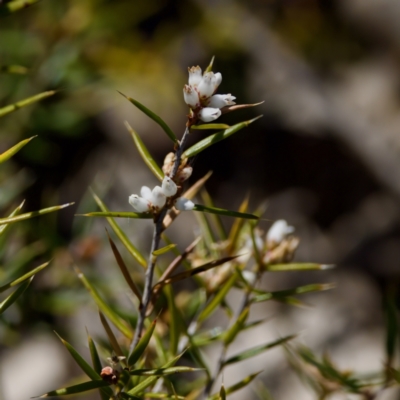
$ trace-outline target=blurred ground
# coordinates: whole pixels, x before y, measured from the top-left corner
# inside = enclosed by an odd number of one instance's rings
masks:
[[[113,210],[128,210],[127,197],[153,178],[144,167],[122,122],[126,120],[138,131],[159,163],[170,149],[168,138],[116,91],[136,98],[161,116],[179,134],[183,132],[186,111],[181,90],[187,79],[186,67],[198,64],[205,67],[213,54],[216,58],[214,70],[222,73],[221,93],[231,92],[240,104],[266,101],[255,109],[241,111],[223,118],[228,123],[264,114],[263,118],[228,140],[207,150],[196,161],[193,181],[211,170],[215,171],[207,186],[217,206],[234,209],[250,191],[253,207],[268,198],[267,220],[283,218],[295,227],[301,242],[297,260],[337,264],[336,271],[270,277],[265,286],[279,290],[300,282],[336,282],[338,289],[306,298],[315,307],[301,311],[276,304],[255,311],[254,318],[272,314],[273,320],[242,340],[242,346],[302,330],[301,340],[317,351],[329,351],[339,366],[364,372],[379,369],[384,359],[384,339],[381,294],[390,285],[398,287],[400,250],[400,78],[399,69],[400,31],[400,2],[396,0],[254,0],[158,1],[134,2],[126,0],[43,0],[36,5],[0,21],[0,64],[21,64],[31,69],[27,76],[0,75],[0,104],[6,104],[43,90],[60,89],[56,96],[1,120],[2,149],[19,139],[39,134],[38,139],[17,157],[11,171],[23,169],[19,197],[27,199],[27,210],[75,200],[77,208],[61,212],[57,218],[33,221],[22,239],[29,242],[42,237],[48,250],[41,256],[58,255],[51,270],[44,273],[32,294],[30,316],[13,316],[21,345],[38,362],[43,361],[46,379],[31,373],[32,380],[43,384],[34,394],[26,376],[23,387],[11,381],[18,353],[13,354],[11,343],[1,358],[1,386],[6,400],[23,400],[64,383],[67,360],[57,370],[51,362],[60,360],[57,352],[38,358],[27,344],[40,342],[53,326],[83,344],[90,306],[82,307],[82,315],[71,316],[74,305],[54,298],[55,287],[67,298],[79,288],[64,250],[72,239],[76,250],[82,243],[79,239],[88,232],[96,245],[103,247],[104,224],[97,221],[91,226],[72,217],[76,211],[94,209],[86,189],[93,184]],[[290,372],[281,350],[275,350],[244,366],[250,373],[264,369],[262,376],[276,400],[314,399]],[[150,231],[147,225],[128,225],[133,239],[145,249]],[[190,222],[173,233],[184,247],[193,230]],[[99,271],[107,270],[108,249],[94,257]],[[233,368],[231,376],[224,375],[225,384],[237,381]],[[378,399],[399,399],[399,393],[392,392]],[[239,393],[234,399],[250,399],[253,394]],[[60,372],[54,379],[47,374]]]

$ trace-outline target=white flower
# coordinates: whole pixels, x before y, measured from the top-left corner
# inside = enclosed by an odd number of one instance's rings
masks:
[[[219,94],[217,95],[213,95],[210,99],[207,105],[209,107],[215,108],[219,108],[219,109],[229,105],[233,105],[237,104],[233,101],[237,98],[229,94],[223,95]]]
[[[200,102],[198,93],[193,87],[189,85],[185,85],[183,90],[184,98],[185,103],[194,109],[200,106]]]
[[[280,243],[285,239],[287,235],[294,232],[294,227],[288,225],[286,221],[284,220],[278,220],[276,221],[275,221],[273,225],[272,225],[267,233],[267,242],[279,244]]]
[[[184,211],[188,211],[193,210],[193,209],[195,206],[195,204],[190,200],[183,197],[181,197],[177,199],[175,203],[175,207],[177,210]]]
[[[195,67],[188,68],[189,76],[188,85],[184,85],[183,93],[185,103],[195,112],[193,117],[196,121],[197,118],[204,122],[210,122],[215,120],[222,114],[218,110],[224,107],[236,104],[234,101],[235,97],[230,94],[222,95],[214,95],[222,81],[222,77],[221,73],[206,72],[202,75],[201,67],[197,66]]]
[[[149,212],[151,209],[151,202],[142,197],[138,197],[140,196],[134,194],[134,195],[129,196],[129,201],[130,205],[134,208],[135,211],[140,213]]]
[[[256,274],[253,272],[248,270],[244,270],[241,272],[243,277],[250,285],[254,285],[256,281]]]
[[[208,72],[203,75],[203,76],[202,80],[200,82],[197,87],[197,90],[199,94],[200,99],[203,100],[208,98],[213,95],[217,87],[218,87],[217,82],[217,76],[212,72]],[[221,79],[222,81],[222,76]]]
[[[205,107],[200,110],[199,114],[198,114],[200,119],[204,122],[210,122],[215,120],[221,115],[221,111],[219,108],[215,108]]]
[[[200,67],[198,66],[194,67],[188,68],[189,76],[189,81],[188,81],[190,86],[195,87],[199,84],[202,79],[202,71]]]
[[[162,190],[165,196],[168,197],[174,196],[177,192],[177,186],[173,180],[167,176],[165,176],[162,183]]]
[[[191,176],[193,169],[191,166],[187,166],[182,169],[183,170],[178,171],[176,178],[177,179],[179,183],[181,183],[185,181]]]
[[[165,205],[166,201],[166,197],[161,187],[159,186],[155,186],[152,191],[151,200],[152,205],[157,208],[161,208]]]
[[[147,200],[151,202],[152,198],[152,192],[150,188],[146,186],[142,186],[140,193],[141,197],[142,197]]]

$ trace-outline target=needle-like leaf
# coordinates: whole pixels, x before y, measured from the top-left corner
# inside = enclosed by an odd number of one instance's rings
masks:
[[[127,129],[130,133],[136,146],[139,153],[148,167],[159,180],[162,181],[164,177],[164,174],[153,158],[141,139],[135,130],[125,121],[125,125]]]
[[[6,161],[19,151],[33,139],[37,137],[38,136],[34,136],[27,139],[21,141],[0,155],[0,164],[5,162]]]
[[[55,91],[47,91],[28,98],[20,101],[16,103],[0,108],[0,117],[4,117],[3,116],[18,110],[19,109],[46,98],[51,96],[55,94],[57,92]],[[27,3],[30,1],[28,0],[24,0],[26,1],[22,1],[19,3]],[[11,4],[15,4],[18,2],[14,2],[8,3],[11,8]],[[1,14],[1,9],[2,11],[1,5],[0,7],[0,16]],[[2,7],[7,7],[7,5],[3,6]]]
[[[178,140],[175,135],[171,128],[162,120],[162,118],[157,115],[142,104],[136,100],[125,95],[123,93],[119,92],[122,96],[123,96],[140,110],[145,113],[145,114],[156,122],[164,131],[173,142],[177,144]]]

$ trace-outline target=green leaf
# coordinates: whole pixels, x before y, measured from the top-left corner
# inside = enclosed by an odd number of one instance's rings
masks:
[[[13,217],[18,214],[21,210],[25,202],[25,199],[17,208],[13,210],[13,212],[7,217],[9,218]],[[1,225],[0,226],[0,236],[4,234],[8,229],[8,227],[11,225],[5,224]]]
[[[249,307],[246,307],[239,316],[237,320],[234,323],[229,329],[224,336],[224,342],[225,346],[228,346],[236,337],[243,329],[248,316],[250,310]]]
[[[204,74],[208,72],[211,72],[212,70],[213,65],[215,58],[215,56],[213,56],[209,64],[206,69],[205,68]]]
[[[145,163],[157,178],[162,181],[164,177],[164,174],[153,158],[150,154],[148,150],[139,136],[125,120],[125,125],[128,131],[130,132],[138,151]]]
[[[158,282],[155,286],[161,286],[182,280],[216,267],[226,263],[238,257],[239,256],[230,256],[232,257],[227,257],[216,260],[206,263],[201,266],[174,275],[162,281]]]
[[[396,382],[400,384],[400,371],[391,367],[390,366],[389,371],[390,375]]]
[[[145,351],[152,336],[156,325],[156,319],[155,319],[145,333],[141,338],[136,346],[128,357],[127,363],[128,362],[129,367],[133,366],[139,359]]]
[[[107,217],[107,220],[115,233],[121,241],[128,251],[133,257],[133,258],[137,260],[142,267],[146,268],[147,264],[146,260],[143,256],[130,241],[126,235],[112,217]],[[98,196],[92,191],[92,195],[100,209],[104,212],[110,212],[106,206]]]
[[[182,157],[187,158],[193,157],[201,152],[210,146],[222,140],[227,138],[238,131],[246,127],[253,122],[260,118],[260,116],[251,120],[245,121],[232,126],[229,128],[216,133],[211,135],[195,144],[188,149],[184,151]]]
[[[292,339],[296,337],[296,335],[290,335],[285,337],[284,337],[275,341],[271,343],[260,345],[244,351],[225,360],[224,365],[227,365],[242,361],[249,358],[256,356],[267,350],[283,344]]]
[[[73,203],[68,203],[63,205],[55,206],[39,210],[40,211],[35,211],[18,215],[11,217],[4,218],[0,219],[0,225],[12,223],[20,221],[25,220],[39,216],[56,211],[60,210],[69,206],[73,205],[75,203],[71,202]]]
[[[212,299],[206,306],[200,314],[198,318],[199,323],[203,321],[210,316],[221,303],[229,291],[234,285],[237,279],[237,273],[235,272],[216,293]]]
[[[175,245],[177,244],[170,244],[166,246],[152,252],[154,253],[151,253],[155,256],[159,256],[164,254],[168,252],[177,246]]]
[[[0,117],[2,117],[19,109],[46,98],[51,96],[55,94],[57,92],[55,91],[47,91],[28,98],[13,104],[0,108]],[[28,0],[24,1],[21,1],[21,3],[30,1]],[[13,3],[8,3],[11,4]],[[0,13],[1,15],[1,10]]]
[[[101,379],[100,374],[95,371],[83,358],[74,348],[71,344],[66,341],[56,332],[55,332],[58,337],[79,366],[86,374],[89,378],[93,380],[97,380]]]
[[[215,123],[213,124],[192,125],[191,128],[191,129],[196,130],[201,130],[218,129],[222,129],[224,130],[230,128],[230,125],[225,124],[221,123]]]
[[[39,266],[20,277],[2,286],[0,286],[0,293],[12,287],[17,285],[26,280],[30,278],[34,275],[42,270],[49,265],[50,261],[45,263]]]
[[[41,398],[67,395],[81,393],[87,391],[101,388],[105,388],[111,385],[107,382],[102,380],[92,380],[87,382],[86,382],[68,387],[66,388],[62,388],[57,390],[51,391],[41,396],[35,396]],[[111,391],[110,392],[109,398],[113,396],[113,392],[112,392],[111,388],[107,388]]]
[[[201,250],[201,251],[205,253],[209,253],[213,258],[217,258],[219,256],[219,252],[214,245],[217,241],[211,226],[210,222],[205,213],[196,213],[195,216],[198,222],[199,227],[202,235],[202,242],[201,246],[206,248]]]
[[[215,214],[223,215],[233,217],[237,217],[247,219],[253,219],[257,220],[260,218],[257,216],[252,214],[244,213],[222,209],[221,208],[209,207],[203,205],[195,204],[193,211],[205,212]]]
[[[128,395],[135,395],[139,394],[145,390],[147,388],[156,382],[159,378],[159,376],[152,376],[148,378],[141,382],[132,389],[130,391],[126,392]],[[180,354],[162,366],[161,368],[167,368],[171,367],[181,358],[182,354]]]
[[[113,241],[112,240],[107,230],[106,228],[106,230],[109,241],[111,247],[115,258],[116,258],[117,263],[128,285],[139,300],[140,303],[142,297],[139,290],[134,283],[123,259],[117,247]]]
[[[118,92],[133,104],[140,110],[145,113],[148,117],[155,121],[164,131],[168,136],[174,143],[178,143],[178,139],[176,137],[174,133],[168,125],[157,115],[151,111],[146,107],[142,104],[140,103],[136,100],[125,95],[120,92]]]
[[[180,366],[176,367],[165,368],[151,369],[141,369],[129,371],[130,375],[147,376],[165,376],[176,373],[201,371],[203,370],[199,368],[195,368],[184,366]]]
[[[98,374],[100,374],[102,370],[102,366],[95,343],[87,330],[88,344],[91,356],[93,368]]]
[[[226,391],[223,383],[222,382],[219,394],[219,400],[226,400]]]
[[[231,386],[226,389],[226,395],[228,395],[245,387],[255,379],[261,372],[261,371],[254,374],[248,376],[239,382]],[[220,395],[221,394],[217,393],[208,398],[208,400],[218,400]]]
[[[19,151],[27,144],[33,139],[37,137],[38,136],[34,136],[20,142],[9,149],[0,155],[0,164],[3,163],[9,159]]]
[[[256,382],[256,387],[255,391],[259,399],[260,400],[273,400],[273,399],[269,391],[263,383],[259,381]]]
[[[114,352],[117,356],[121,356],[123,357],[124,355],[115,336],[113,331],[112,330],[103,314],[99,311],[99,315],[102,325],[105,330],[110,343],[112,348]]]
[[[26,67],[18,65],[1,65],[0,68],[0,73],[16,74],[20,74],[23,75],[27,74],[28,70]]]
[[[181,330],[182,316],[181,316],[177,307],[175,303],[175,298],[172,286],[168,285],[164,287],[164,292],[167,298],[168,306],[168,310],[170,315],[169,322],[169,332],[170,344],[169,346],[170,352],[173,356],[176,354],[178,347]]]
[[[290,263],[286,264],[274,264],[266,265],[265,268],[268,271],[278,272],[285,271],[290,271],[313,270],[325,270],[334,268],[334,265],[327,264],[307,263]]]
[[[298,350],[299,354],[304,361],[312,365],[318,369],[322,376],[334,382],[338,382],[348,390],[357,393],[360,388],[358,380],[353,377],[347,371],[343,373],[336,369],[336,368],[326,356],[322,361],[317,360],[313,353],[306,347],[303,347]]]
[[[0,315],[16,301],[25,291],[33,280],[33,275],[30,279],[24,282],[11,294],[4,300],[0,303]]]
[[[132,333],[131,331],[120,318],[103,299],[102,299],[97,291],[91,283],[87,279],[79,268],[75,267],[75,269],[79,278],[87,289],[99,308],[110,320],[118,329],[122,333],[128,338],[131,339],[132,337]]]
[[[220,240],[225,240],[227,239],[227,235],[221,219],[218,214],[212,214],[212,220],[218,233]],[[205,205],[212,208],[216,208],[213,201],[207,190],[203,189],[201,193],[202,198]]]
[[[149,213],[145,213],[125,212],[114,212],[109,211],[105,212],[92,212],[84,214],[76,214],[76,216],[92,217],[121,218],[145,219],[152,219],[153,215]]]
[[[252,303],[256,303],[271,300],[271,299],[280,300],[290,296],[313,292],[323,291],[332,289],[336,286],[333,284],[311,284],[289,289],[280,291],[270,292],[264,292],[257,295],[252,299]]]
[[[228,254],[233,254],[236,249],[240,235],[242,229],[245,222],[245,220],[241,218],[237,218],[233,223],[232,226],[231,230],[230,230],[228,239],[229,245],[227,251]],[[242,202],[239,208],[239,213],[244,213],[248,210],[249,196],[246,196],[244,200]]]

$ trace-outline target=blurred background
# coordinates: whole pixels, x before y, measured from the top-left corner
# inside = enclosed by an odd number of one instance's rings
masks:
[[[213,70],[223,75],[219,93],[233,93],[239,104],[264,101],[263,105],[224,116],[220,122],[233,123],[263,114],[263,118],[241,132],[202,153],[196,160],[192,183],[210,170],[215,171],[206,186],[217,206],[234,210],[249,193],[253,209],[266,199],[269,204],[261,227],[266,230],[274,220],[283,218],[295,227],[301,242],[296,260],[337,264],[335,271],[267,276],[264,286],[275,291],[308,282],[336,282],[337,289],[307,297],[310,308],[296,309],[273,303],[255,309],[254,318],[269,314],[271,321],[239,340],[244,347],[300,331],[300,340],[321,355],[326,350],[339,367],[365,373],[380,369],[385,358],[382,294],[399,283],[400,237],[400,2],[396,0],[158,0],[137,1],[127,0],[43,0],[22,11],[0,19],[0,65],[18,64],[28,68],[27,75],[0,74],[0,107],[46,90],[57,89],[57,95],[0,119],[1,152],[23,138],[39,136],[1,169],[0,207],[4,216],[26,198],[25,211],[74,201],[76,206],[15,226],[9,237],[0,262],[28,269],[52,258],[52,265],[36,277],[32,287],[25,293],[23,308],[10,310],[2,316],[0,355],[0,392],[5,400],[26,399],[65,384],[77,370],[52,331],[56,331],[85,352],[85,325],[94,335],[100,326],[94,305],[71,268],[77,264],[111,296],[120,290],[105,232],[106,221],[87,221],[73,215],[96,209],[88,189],[91,185],[113,211],[129,211],[128,196],[139,191],[142,184],[153,185],[157,183],[140,158],[123,123],[126,119],[141,136],[159,164],[171,149],[170,141],[157,125],[132,106],[117,91],[135,98],[162,117],[179,136],[183,133],[187,110],[182,94],[189,65],[207,66],[212,56],[216,57]],[[313,394],[292,373],[280,348],[225,372],[225,385],[238,381],[238,376],[264,369],[260,376],[276,400],[313,399]],[[152,229],[148,222],[121,221],[133,241],[146,253]],[[189,223],[174,229],[172,236],[184,248],[194,237],[195,218],[187,216]],[[238,393],[235,399],[256,399],[252,390]],[[399,399],[400,393],[388,390],[381,399]]]

